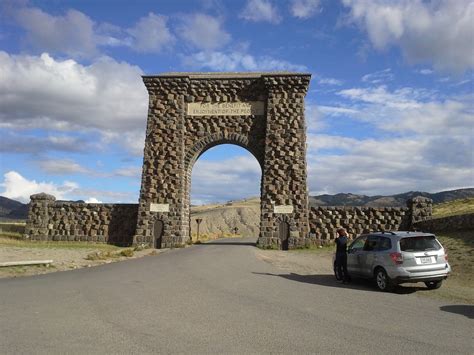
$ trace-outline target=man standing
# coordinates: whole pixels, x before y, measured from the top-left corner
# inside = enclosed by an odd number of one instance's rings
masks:
[[[337,230],[338,236],[335,241],[336,243],[336,261],[337,271],[338,275],[342,278],[344,284],[350,281],[350,277],[348,273],[347,266],[347,246],[349,238],[345,229],[344,228],[340,228]]]

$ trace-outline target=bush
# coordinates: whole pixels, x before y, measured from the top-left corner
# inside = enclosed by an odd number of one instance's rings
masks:
[[[129,249],[125,249],[121,251],[120,251],[119,255],[121,256],[128,257],[132,257],[134,254],[134,250],[130,248]]]
[[[95,260],[106,260],[117,256],[116,254],[110,251],[95,251],[95,252],[88,254],[85,259],[94,261]]]

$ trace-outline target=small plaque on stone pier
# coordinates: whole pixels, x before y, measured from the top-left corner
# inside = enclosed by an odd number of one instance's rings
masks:
[[[241,116],[260,115],[264,115],[264,101],[250,101],[248,102],[231,102],[209,103],[203,103],[199,102],[195,103],[187,103],[187,115],[192,116]]]
[[[151,203],[150,206],[150,212],[158,212],[162,213],[165,212],[169,212],[169,204],[163,204]]]
[[[294,209],[292,205],[277,205],[275,206],[274,207],[274,213],[285,214],[292,214]]]

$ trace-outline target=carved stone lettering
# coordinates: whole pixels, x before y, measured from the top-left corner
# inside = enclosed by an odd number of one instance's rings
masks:
[[[250,102],[234,102],[212,103],[187,103],[187,115],[192,116],[211,116],[215,115],[220,116],[241,116],[260,115],[264,115],[264,101],[252,101]]]

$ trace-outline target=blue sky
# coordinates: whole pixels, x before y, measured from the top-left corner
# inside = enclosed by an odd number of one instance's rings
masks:
[[[300,71],[312,73],[312,80],[306,100],[306,115],[308,131],[308,186],[311,194],[347,192],[366,194],[392,194],[412,190],[435,191],[473,186],[473,134],[474,2],[465,0],[447,1],[322,0],[162,1],[3,1],[0,7],[0,124],[1,138],[0,195],[27,202],[30,194],[42,191],[54,194],[57,198],[107,202],[137,202],[139,192],[148,96],[140,75],[177,71]],[[200,158],[193,169],[192,199],[195,204],[258,196],[261,172],[256,159],[241,147],[223,145],[211,149]]]

